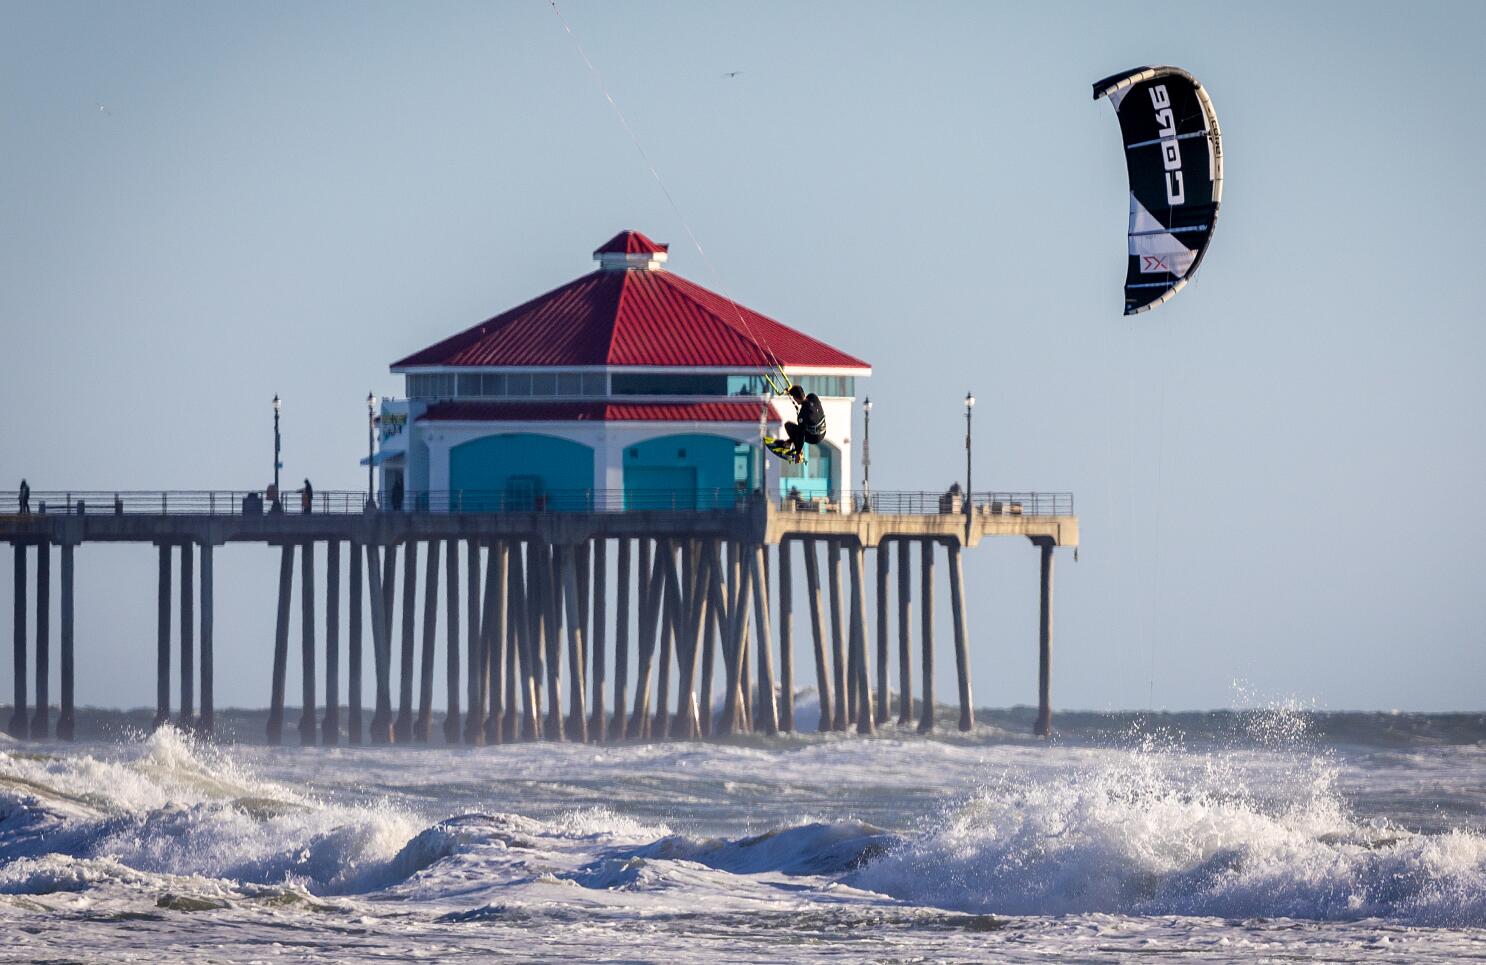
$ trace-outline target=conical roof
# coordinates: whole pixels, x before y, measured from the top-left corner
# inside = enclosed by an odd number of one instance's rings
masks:
[[[599,269],[393,363],[392,370],[432,366],[509,366],[516,367],[631,366],[750,368],[769,365],[769,353],[785,366],[864,370],[871,368],[863,361],[663,269],[652,261],[618,269]],[[595,257],[620,253],[644,255],[667,250],[637,232],[622,232],[595,252]]]

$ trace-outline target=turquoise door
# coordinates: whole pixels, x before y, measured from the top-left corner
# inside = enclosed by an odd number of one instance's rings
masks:
[[[740,481],[736,478],[735,441],[724,437],[696,434],[682,434],[656,438],[626,448],[624,452],[624,483],[626,508],[677,508],[706,510],[734,506]]]
[[[579,511],[591,508],[593,496],[594,460],[592,448],[569,440],[531,433],[513,433],[487,436],[457,446],[450,450],[450,506],[457,511]]]
[[[697,470],[693,467],[672,467],[646,466],[626,470],[625,509],[678,509],[693,510],[698,508]]]

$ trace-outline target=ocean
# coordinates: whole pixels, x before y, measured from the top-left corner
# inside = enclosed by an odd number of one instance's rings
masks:
[[[0,742],[0,959],[31,961],[517,960],[662,962],[1279,961],[1453,962],[1486,955],[1486,715],[1336,714],[1277,708],[1262,711],[1176,714],[1061,713],[1053,741],[1030,738],[1030,710],[982,711],[976,731],[923,737],[890,725],[876,738],[806,733],[785,737],[617,746],[522,744],[499,747],[273,748],[261,745],[262,712],[222,712],[214,742],[169,729],[146,734],[139,715],[80,714],[92,729],[78,744]],[[809,694],[800,697],[799,725],[814,728]]]

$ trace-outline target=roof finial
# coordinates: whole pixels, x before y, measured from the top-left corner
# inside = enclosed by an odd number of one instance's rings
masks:
[[[655,243],[643,234],[631,229],[619,233],[594,251],[593,255],[603,270],[659,270],[668,257],[668,245]]]

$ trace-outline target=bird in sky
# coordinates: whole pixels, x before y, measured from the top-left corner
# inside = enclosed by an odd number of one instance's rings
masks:
[[[728,78],[735,78],[742,73],[742,70],[726,72],[721,76]]]
[[[110,116],[112,115],[112,111],[105,107],[103,104],[95,102],[98,110],[102,114]]]

